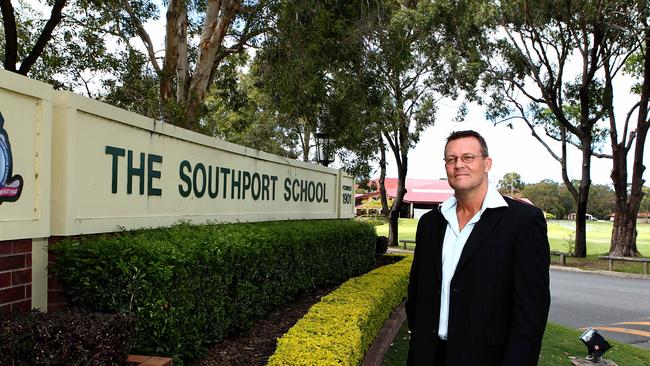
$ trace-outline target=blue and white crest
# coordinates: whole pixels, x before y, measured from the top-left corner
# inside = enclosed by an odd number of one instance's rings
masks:
[[[0,112],[0,204],[3,202],[13,202],[18,200],[22,191],[23,183],[23,178],[19,175],[12,175],[12,170],[13,166],[11,146],[7,132],[4,128],[4,118]]]

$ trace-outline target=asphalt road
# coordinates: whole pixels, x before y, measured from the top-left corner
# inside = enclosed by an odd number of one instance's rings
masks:
[[[552,300],[549,316],[550,321],[570,327],[580,329],[589,327],[596,328],[607,339],[611,339],[645,348],[650,349],[650,279],[628,278],[602,274],[579,272],[573,272],[551,269],[550,274],[550,283]]]

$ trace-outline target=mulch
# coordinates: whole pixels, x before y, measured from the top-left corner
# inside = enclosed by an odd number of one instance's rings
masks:
[[[228,338],[212,346],[207,356],[199,362],[201,366],[238,366],[245,365],[249,366],[266,365],[268,358],[275,352],[277,339],[285,333],[301,318],[306,314],[311,306],[320,301],[321,297],[332,291],[337,287],[329,287],[317,289],[311,292],[298,296],[293,302],[274,312],[264,319],[257,322],[249,334],[241,336]]]

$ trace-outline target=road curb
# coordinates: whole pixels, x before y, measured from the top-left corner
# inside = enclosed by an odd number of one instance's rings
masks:
[[[594,273],[593,274],[607,275],[616,277],[629,278],[633,278],[650,280],[650,275],[645,275],[641,274],[618,272],[614,271],[602,270],[586,270],[578,268],[572,267],[563,266],[555,265],[551,265],[550,268],[552,270],[557,270],[569,272]]]

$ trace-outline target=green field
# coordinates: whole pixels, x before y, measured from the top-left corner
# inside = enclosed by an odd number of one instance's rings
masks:
[[[587,255],[597,255],[609,252],[612,222],[587,222]],[[568,251],[568,242],[574,237],[575,229],[575,223],[572,221],[560,220],[548,220],[548,234],[551,250],[566,252]],[[650,224],[638,224],[637,248],[644,256],[650,256]],[[399,239],[414,239],[417,226],[417,219],[400,219],[399,224]],[[375,227],[378,235],[388,236],[388,224]],[[413,245],[407,245],[407,249],[413,249]]]

